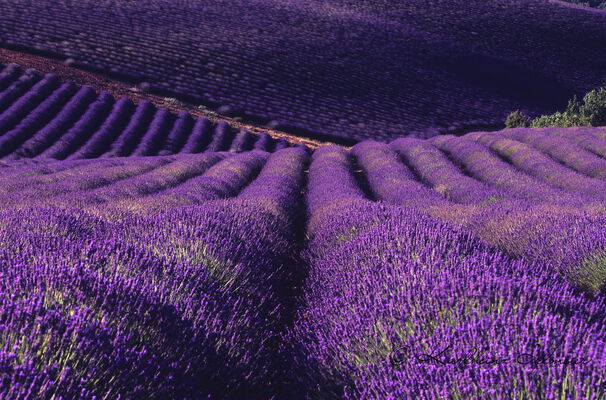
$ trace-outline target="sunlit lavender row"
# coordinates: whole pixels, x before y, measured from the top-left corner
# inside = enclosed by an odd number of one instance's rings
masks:
[[[424,139],[403,138],[387,144],[366,140],[351,149],[325,145],[312,152],[298,146],[280,150],[99,158],[87,160],[26,159],[0,162],[0,398],[21,399],[242,398],[361,399],[442,398],[465,399],[604,399],[606,393],[606,133],[603,129],[521,129]]]

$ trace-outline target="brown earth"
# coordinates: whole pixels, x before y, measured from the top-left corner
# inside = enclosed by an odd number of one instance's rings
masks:
[[[245,123],[233,118],[223,116],[205,107],[194,104],[183,102],[173,98],[163,97],[147,93],[129,84],[108,78],[101,75],[81,70],[60,61],[35,55],[0,48],[0,63],[4,64],[15,63],[20,65],[24,68],[33,68],[43,73],[54,73],[62,79],[68,81],[72,81],[80,85],[89,85],[98,91],[105,90],[117,98],[126,96],[136,102],[147,100],[159,107],[166,108],[176,113],[185,109],[194,117],[204,117],[214,121],[225,121],[231,125],[241,129],[245,129],[256,134],[266,132],[275,138],[283,138],[291,143],[298,144],[303,144],[313,149],[321,145],[331,143],[302,138],[269,128],[257,126]]]

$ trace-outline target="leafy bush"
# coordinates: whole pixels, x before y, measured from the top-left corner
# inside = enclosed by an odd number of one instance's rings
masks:
[[[583,1],[575,0],[563,0],[571,3],[576,4],[584,6],[591,7],[599,9],[606,10],[606,1],[598,0]]]
[[[521,111],[517,110],[509,114],[505,122],[506,128],[526,127],[539,128],[554,126],[562,127],[583,126],[606,126],[606,88],[600,88],[591,91],[584,96],[582,105],[575,96],[569,102],[564,112],[558,111],[553,114],[545,115],[540,116],[531,121],[529,117]]]
[[[506,128],[528,127],[531,121],[531,118],[523,112],[519,110],[516,110],[509,114],[506,119],[505,124]]]
[[[589,125],[594,126],[602,126],[606,125],[606,88],[602,88],[589,92],[583,99],[585,104],[580,110],[581,115],[587,120]]]

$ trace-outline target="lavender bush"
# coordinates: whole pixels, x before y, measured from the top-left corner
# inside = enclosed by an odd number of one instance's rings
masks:
[[[311,399],[487,398],[602,399],[606,394],[606,262],[606,206],[601,192],[603,164],[598,145],[603,131],[527,131],[479,132],[460,137],[448,136],[427,140],[404,138],[388,144],[366,140],[349,150],[336,145],[322,146],[310,153],[306,146],[291,147],[266,135],[252,137],[229,126],[156,109],[149,103],[137,104],[72,88],[72,100],[82,95],[88,106],[71,105],[60,121],[72,120],[70,132],[86,131],[77,147],[50,128],[42,133],[55,141],[47,146],[35,145],[36,133],[26,139],[41,157],[0,161],[0,398],[31,400],[40,398]],[[133,151],[165,155],[116,157]],[[111,128],[115,125],[129,136],[122,141]],[[102,107],[109,116],[91,122]],[[43,157],[53,152],[67,160]],[[252,145],[267,150],[242,151]],[[43,100],[31,110],[46,108]],[[568,136],[581,133],[579,141]]]
[[[606,305],[603,297],[591,300],[580,295],[564,277],[552,271],[550,265],[511,259],[469,232],[424,215],[415,209],[373,204],[356,187],[352,171],[343,153],[327,149],[314,155],[309,177],[308,212],[315,223],[308,231],[309,239],[302,259],[309,270],[301,308],[289,337],[295,357],[292,379],[302,387],[308,387],[310,398],[489,398],[536,397],[540,398],[575,397],[598,398],[604,394],[604,349],[602,316]]]

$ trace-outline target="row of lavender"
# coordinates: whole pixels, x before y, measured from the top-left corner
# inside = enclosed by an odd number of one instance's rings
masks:
[[[381,181],[374,193],[392,194],[388,186],[405,187],[388,201],[406,206],[371,202],[353,174],[352,160],[342,149],[325,147],[314,152],[308,183],[309,242],[301,258],[309,274],[304,287],[304,299],[286,341],[295,353],[291,378],[300,385],[311,389],[310,398],[386,399],[513,399],[602,399],[606,394],[605,296],[586,297],[548,262],[511,258],[469,231],[427,215],[431,202],[440,209],[446,207],[449,217],[456,219],[448,201],[417,185],[401,164],[391,164],[390,147],[366,142],[353,150],[359,163],[367,172],[371,187]],[[446,171],[446,162],[440,166],[417,159],[415,171],[428,179],[442,180],[442,185],[452,184],[453,195],[463,201],[463,192],[473,193],[476,201],[496,194],[494,189],[482,187]],[[546,213],[557,224],[542,232],[546,236],[527,243],[529,252],[539,243],[556,253],[576,250],[559,239],[572,227],[568,218]],[[436,156],[422,143],[400,141],[392,145],[404,154],[415,154],[429,161]],[[577,221],[577,243],[583,238],[586,246],[593,240],[603,240],[606,220],[601,219],[597,237],[583,236],[596,227]],[[524,225],[523,207],[512,206],[509,218]],[[480,201],[477,207],[490,214],[496,203],[482,206]],[[513,242],[523,238],[508,236]]]
[[[554,263],[594,291],[601,287],[604,275],[600,249],[606,248],[605,238],[600,223],[605,210],[606,190],[606,131],[593,129],[586,132],[571,130],[525,130],[521,129],[492,133],[476,133],[461,137],[444,136],[428,141],[413,139],[400,139],[388,145],[374,142],[364,142],[354,146],[350,154],[344,151],[353,163],[347,175],[336,180],[343,183],[352,178],[368,198],[401,206],[413,207],[450,222],[465,226],[512,255]],[[5,205],[27,202],[55,204],[62,199],[69,203],[81,198],[84,204],[109,201],[115,206],[125,209],[162,209],[168,204],[181,205],[197,199],[205,199],[207,188],[195,195],[190,194],[187,201],[177,195],[199,184],[207,186],[224,172],[220,169],[204,170],[231,153],[204,153],[199,155],[132,158],[102,158],[86,162],[75,160],[64,163],[41,163],[39,169],[47,172],[16,180],[11,173],[0,179],[3,186],[0,192]],[[240,174],[241,185],[251,179],[264,162],[265,152],[244,152],[236,161],[246,165],[231,172]],[[41,162],[35,159],[30,161],[24,160],[21,168],[31,168]],[[159,191],[163,192],[152,201],[147,198],[137,199]],[[218,164],[229,169],[229,159]],[[327,194],[334,189],[326,187]]]
[[[256,392],[260,398],[497,398],[603,398],[606,394],[606,299],[604,295],[606,234],[604,183],[606,135],[602,130],[517,130],[430,140],[401,139],[390,144],[363,142],[349,151],[332,145],[315,150],[308,170],[309,155],[300,148],[275,152],[217,153],[157,157],[59,161],[45,160],[6,161],[0,165],[0,202],[3,206],[1,286],[3,297],[0,388],[3,397],[162,398],[241,398]]]
[[[124,156],[142,156],[225,151],[239,152],[255,149],[273,151],[292,146],[286,139],[274,139],[266,133],[256,135],[244,130],[239,131],[222,121],[214,123],[205,118],[194,119],[189,113],[182,111],[176,115],[166,109],[156,107],[147,100],[135,104],[128,98],[115,99],[107,92],[97,93],[89,86],[79,87],[71,82],[62,82],[53,74],[42,75],[33,69],[23,71],[15,64],[4,67],[0,66],[0,157],[12,159],[27,157],[66,159]]]
[[[0,397],[14,399],[185,398],[269,398],[281,389],[285,369],[279,337],[292,313],[289,296],[296,275],[295,223],[302,205],[298,196],[303,187],[303,172],[309,156],[304,150],[293,148],[274,153],[254,152],[240,154],[218,153],[165,157],[44,162],[4,168],[0,263]],[[109,203],[127,199],[133,202],[165,204],[160,210],[150,208],[126,215],[127,208],[103,207]],[[28,192],[22,195],[17,185]],[[54,195],[55,201],[44,203]]]

